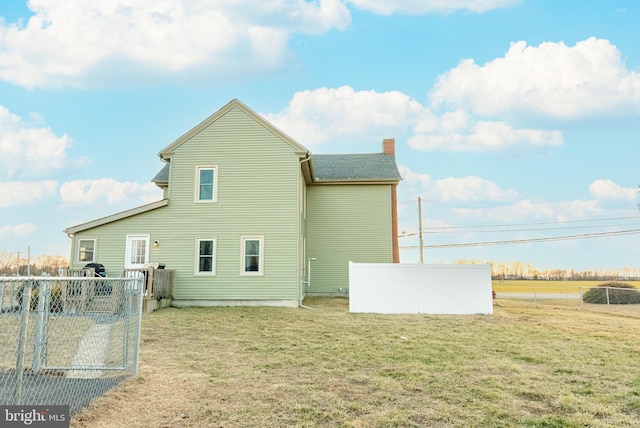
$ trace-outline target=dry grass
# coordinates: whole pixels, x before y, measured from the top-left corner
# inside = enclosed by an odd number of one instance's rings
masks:
[[[589,289],[598,286],[608,281],[555,281],[533,280],[507,280],[503,281],[497,280],[492,280],[492,284],[493,290],[497,292],[548,293],[558,294],[569,293],[579,293],[581,288],[583,293]],[[636,288],[640,288],[640,281],[621,281]]]
[[[347,299],[306,299],[304,303],[318,310],[275,308],[211,308],[167,309],[144,316],[140,374],[95,401],[72,419],[71,427],[413,427],[640,427],[640,319],[558,308],[538,308],[516,301],[497,301],[493,316],[450,316],[349,314]]]
[[[49,323],[47,341],[47,365],[52,366],[66,366],[70,365],[77,349],[78,344],[83,336],[93,323],[92,321],[78,317],[63,317],[51,316]],[[5,315],[0,317],[0,369],[11,370],[16,367],[16,356],[21,319],[19,315]],[[37,326],[36,316],[31,316],[28,321],[27,336],[27,343],[25,350],[24,359],[26,366],[30,365],[33,357],[36,326]]]

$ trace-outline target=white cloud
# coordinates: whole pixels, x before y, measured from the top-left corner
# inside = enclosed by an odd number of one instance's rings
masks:
[[[152,183],[141,184],[130,182],[119,182],[110,178],[105,178],[94,180],[77,180],[65,183],[60,188],[60,196],[61,200],[64,205],[95,205],[102,206],[118,204],[129,201],[146,203],[155,201],[161,199],[161,191]]]
[[[480,177],[471,176],[465,177],[451,177],[435,181],[433,186],[426,194],[427,199],[436,199],[446,203],[455,202],[498,201],[513,200],[518,196],[518,192],[513,189],[503,189],[493,182]]]
[[[463,60],[457,67],[440,76],[430,95],[433,105],[465,109],[479,115],[508,117],[513,114],[523,116],[529,114],[562,119],[578,119],[597,114],[630,116],[637,116],[640,111],[640,74],[627,69],[617,48],[608,41],[591,37],[572,46],[552,42],[542,43],[537,47],[527,46],[525,42],[512,43],[504,57],[495,59],[481,66],[470,59]]]
[[[56,181],[49,180],[38,182],[2,182],[0,186],[0,208],[23,205],[38,205],[44,200],[51,197],[55,197],[58,185]]]
[[[403,188],[407,186],[412,187],[419,193],[423,195],[426,199],[435,200],[446,203],[489,201],[495,202],[500,201],[513,200],[518,197],[518,192],[513,189],[503,189],[494,182],[483,178],[474,176],[460,177],[450,177],[442,179],[434,180],[427,174],[413,171],[406,166],[400,165],[399,171],[404,180],[400,184]]]
[[[25,122],[18,116],[12,113],[6,108],[0,105],[0,178],[8,178],[16,176],[27,177],[33,177],[44,176],[53,171],[62,169],[75,162],[84,162],[84,160],[70,162],[67,158],[66,151],[71,145],[71,140],[67,135],[57,136],[49,127],[37,127]]]
[[[385,137],[395,137],[406,134],[408,128],[419,121],[420,117],[426,113],[425,107],[405,94],[395,91],[381,93],[373,91],[356,91],[347,85],[336,89],[326,88],[297,92],[290,101],[284,112],[263,115],[268,120],[305,146],[312,146],[331,140],[352,140],[361,141],[380,140]]]
[[[388,0],[348,0],[348,2],[361,9],[371,11],[382,15],[399,14],[408,14],[415,15],[433,12],[442,13],[449,13],[459,9],[462,9],[474,12],[483,12],[499,8],[503,8],[520,3],[520,0],[396,0],[392,1]]]
[[[273,71],[285,67],[289,56],[287,45],[290,33],[321,33],[333,28],[343,29],[351,23],[350,12],[341,0],[321,0],[310,2],[295,0],[222,0],[137,0],[101,1],[69,0],[57,3],[46,0],[30,0],[28,6],[35,13],[25,25],[0,23],[0,79],[29,88],[59,86],[91,86],[111,81],[122,84],[129,84],[134,81],[147,82],[151,80],[180,78],[187,82],[237,77],[241,73]]]
[[[562,132],[534,129],[514,129],[508,123],[500,121],[474,121],[463,111],[458,111],[446,113],[439,117],[431,116],[417,124],[415,129],[416,134],[409,138],[408,143],[413,149],[427,151],[443,150],[452,151],[472,151],[477,152],[515,150],[513,149],[539,150],[563,145]]]
[[[313,147],[325,142],[357,142],[377,140],[387,137],[399,138],[414,131],[408,138],[409,146],[415,150],[434,151],[517,152],[541,151],[564,144],[561,132],[535,129],[514,129],[508,123],[499,121],[479,121],[464,110],[456,110],[436,115],[425,106],[400,91],[381,92],[369,91],[355,91],[350,85],[337,88],[323,88],[298,92],[293,96],[285,110],[272,114],[264,114],[265,118],[305,146]]]
[[[28,236],[34,233],[37,227],[33,224],[27,223],[22,223],[24,224],[12,225],[0,226],[0,237],[15,238],[23,238]]]
[[[630,201],[635,201],[638,194],[638,189],[634,188],[626,188],[609,180],[595,180],[589,187],[589,192],[595,197],[599,199],[625,200]]]
[[[481,222],[486,221],[501,223],[512,223],[520,221],[529,221],[533,219],[540,220],[549,220],[558,221],[577,220],[591,218],[603,212],[597,200],[578,200],[574,200],[555,202],[534,202],[530,200],[522,200],[511,205],[472,209],[466,208],[455,208],[451,211],[461,220]]]
[[[398,165],[398,169],[403,180],[402,183],[406,183],[408,185],[417,186],[421,188],[428,188],[432,183],[432,178],[427,174],[423,173],[415,172],[403,165]]]

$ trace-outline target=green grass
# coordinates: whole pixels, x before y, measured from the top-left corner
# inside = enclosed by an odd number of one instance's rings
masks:
[[[349,314],[347,299],[317,298],[305,300],[305,304],[318,310],[275,308],[210,308],[166,309],[144,316],[140,374],[98,399],[72,419],[71,427],[459,427],[636,427],[640,425],[640,319],[559,308],[537,308],[519,301],[496,301],[494,315],[461,316]]]

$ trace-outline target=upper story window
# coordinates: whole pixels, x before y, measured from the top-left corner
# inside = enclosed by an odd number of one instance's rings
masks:
[[[78,242],[78,254],[77,261],[83,263],[90,263],[96,261],[95,257],[95,253],[96,239],[80,239]]]
[[[217,166],[198,166],[196,169],[196,202],[217,202]]]

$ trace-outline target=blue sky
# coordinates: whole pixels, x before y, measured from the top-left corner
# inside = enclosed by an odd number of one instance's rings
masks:
[[[70,241],[62,231],[67,227],[159,199],[162,193],[149,181],[162,166],[156,153],[232,99],[236,97],[315,153],[380,152],[382,138],[396,138],[397,161],[404,179],[399,188],[399,228],[409,236],[400,238],[401,247],[417,246],[418,197],[423,197],[424,259],[436,263],[466,259],[527,262],[539,268],[611,269],[640,266],[637,162],[640,158],[640,5],[637,1],[455,0],[265,0],[210,1],[204,0],[25,1],[3,0],[0,4],[0,251],[68,255]],[[470,244],[586,235],[598,237],[493,245]],[[417,262],[418,250],[403,247],[401,261]]]

